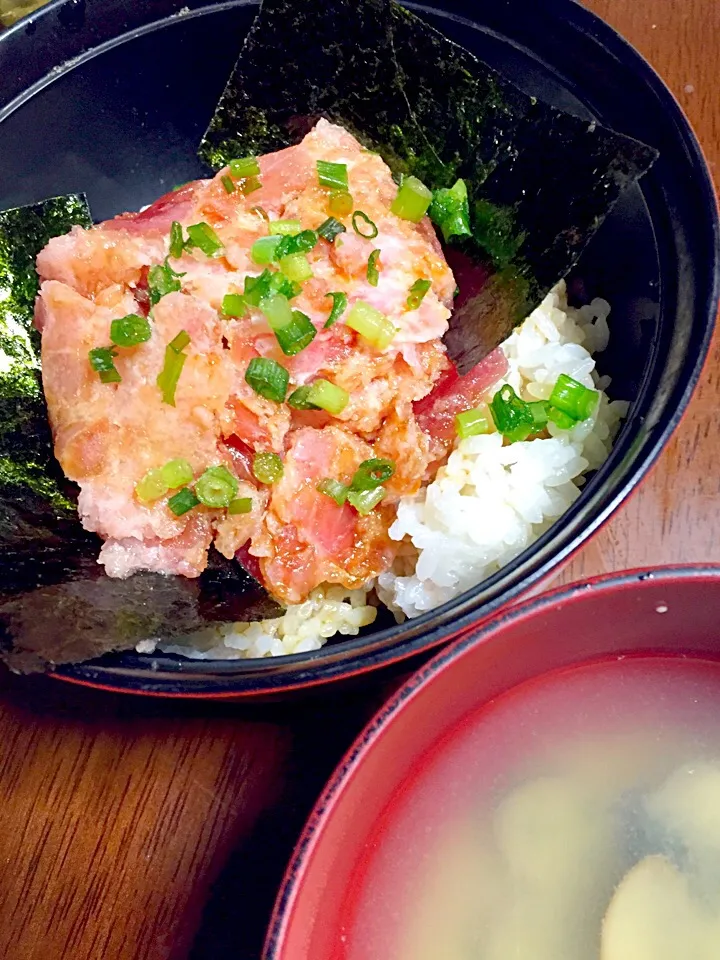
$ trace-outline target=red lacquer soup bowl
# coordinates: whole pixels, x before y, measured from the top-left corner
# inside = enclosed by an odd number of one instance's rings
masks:
[[[489,780],[497,763],[513,762],[521,755],[545,749],[544,738],[549,728],[540,711],[523,715],[523,704],[544,684],[592,670],[623,669],[621,706],[592,717],[602,700],[575,701],[572,714],[555,716],[553,736],[589,721],[618,726],[620,715],[635,717],[647,712],[633,690],[642,692],[643,670],[651,666],[662,693],[662,713],[673,710],[672,670],[690,670],[692,683],[720,684],[720,567],[681,567],[629,572],[572,586],[534,598],[498,616],[448,648],[415,674],[374,718],[350,749],[316,806],[298,844],[276,904],[264,952],[265,960],[351,960],[374,956],[376,960],[396,960],[392,929],[398,917],[380,897],[380,910],[388,915],[373,931],[357,922],[374,883],[389,883],[390,899],[427,867],[423,851],[434,829],[427,819],[428,804],[416,797],[427,787],[429,769],[439,770],[470,728],[483,733],[498,706],[512,704],[512,724],[492,747],[498,755],[486,769]],[[461,762],[450,775],[436,782],[435,821],[451,818],[467,772]],[[406,843],[402,835],[409,829],[396,814],[403,809],[417,811]],[[711,723],[720,732],[720,706]],[[383,944],[380,956],[365,938]],[[389,858],[385,852],[395,844],[395,854]]]

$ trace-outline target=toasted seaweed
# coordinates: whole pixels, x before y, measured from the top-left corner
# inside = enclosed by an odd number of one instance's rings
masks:
[[[279,149],[299,140],[321,116],[346,126],[369,148],[380,152],[395,173],[413,173],[434,189],[451,186],[459,176],[466,180],[470,196],[473,237],[461,246],[479,262],[489,281],[455,312],[445,342],[461,373],[467,371],[498,345],[559,280],[567,274],[623,190],[646,172],[658,155],[652,147],[553,108],[524,93],[490,67],[391,0],[264,0],[198,152],[216,170],[233,158]]]
[[[144,638],[177,638],[221,621],[252,620],[278,615],[282,608],[237,564],[227,562],[213,550],[207,570],[196,580],[145,573],[122,580],[108,578],[97,561],[100,541],[81,527],[75,506],[77,490],[64,477],[54,455],[40,372],[40,338],[33,321],[38,282],[34,260],[51,237],[66,233],[76,224],[87,228],[92,221],[85,197],[72,195],[0,213],[0,503],[0,656],[14,670],[24,672],[93,658],[107,652],[131,647]]]

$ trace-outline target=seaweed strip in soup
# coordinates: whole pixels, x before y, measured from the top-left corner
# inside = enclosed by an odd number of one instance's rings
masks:
[[[240,617],[250,620],[278,613],[277,606],[239,566],[215,557],[202,577],[194,581],[144,572],[125,581],[106,578],[97,562],[98,537],[84,531],[76,515],[76,488],[65,479],[55,459],[40,371],[40,335],[32,322],[38,283],[34,259],[50,238],[65,234],[74,226],[87,228],[93,223],[84,196],[69,195],[0,213],[0,288],[3,308],[0,335],[0,632],[3,658],[14,671],[42,670],[49,665],[88,659],[109,651],[133,646],[139,640],[159,635],[178,636],[200,629],[209,622]]]
[[[658,154],[649,146],[553,108],[525,94],[485,64],[391,0],[264,0],[200,149],[201,156],[217,170],[233,158],[278,149],[298,140],[321,115],[348,128],[368,147],[379,152],[397,175],[413,175],[437,191],[429,214],[461,259],[448,258],[453,269],[469,278],[461,288],[445,343],[460,373],[467,372],[499,345],[572,267],[622,191],[648,169]],[[461,179],[467,187],[468,229],[459,228],[452,218],[464,201],[456,185]],[[483,269],[462,272],[462,254],[471,254]]]

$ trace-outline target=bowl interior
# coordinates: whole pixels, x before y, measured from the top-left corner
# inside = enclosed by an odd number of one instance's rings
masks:
[[[706,350],[715,309],[716,222],[710,184],[693,136],[676,104],[646,64],[624,42],[572,0],[553,0],[540,6],[528,0],[485,6],[480,14],[456,0],[412,6],[431,23],[505,73],[531,94],[648,142],[660,150],[661,159],[641,184],[623,197],[585,253],[569,284],[581,300],[600,294],[613,304],[611,344],[598,366],[613,378],[611,396],[635,402],[612,455],[562,521],[508,567],[454,602],[401,627],[386,620],[365,636],[329,645],[316,653],[265,661],[187,662],[175,657],[126,654],[60,672],[71,678],[149,692],[210,694],[303,685],[383,663],[434,646],[529,587],[570,554],[620,501],[654,459],[686,402]],[[257,7],[242,1],[158,0],[140,6],[116,0],[91,3],[59,0],[0,37],[0,208],[72,191],[86,191],[96,220],[142,206],[180,182],[208,173],[194,153]]]
[[[547,595],[514,608],[443,652],[412,678],[371,722],[352,747],[316,807],[299,842],[278,900],[266,947],[265,960],[290,960],[299,956],[322,960],[338,960],[337,943],[348,943],[354,912],[378,839],[397,805],[405,805],[428,765],[449,754],[487,703],[525,682],[549,672],[598,660],[633,655],[694,657],[720,662],[720,569],[689,568],[644,574],[629,574]],[[446,800],[455,796],[453,782],[446,782]],[[438,799],[438,816],[442,821],[447,805]]]

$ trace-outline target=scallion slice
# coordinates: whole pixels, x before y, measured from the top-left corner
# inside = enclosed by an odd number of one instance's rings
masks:
[[[216,509],[227,507],[234,498],[238,490],[238,481],[223,464],[207,468],[197,481],[195,485],[195,494],[203,505]]]
[[[332,415],[337,416],[343,411],[350,399],[349,394],[342,388],[324,379],[318,379],[313,382],[307,395],[307,403],[312,407],[323,409]]]
[[[490,424],[487,408],[475,408],[458,413],[455,417],[457,435],[461,439],[488,433],[490,429]]]
[[[246,276],[244,283],[244,296],[247,303],[255,307],[259,306],[261,299],[270,295],[273,276],[269,269],[265,269],[258,277]]]
[[[145,475],[135,486],[135,493],[138,499],[143,503],[151,503],[156,501],[163,497],[171,487],[164,478],[162,469],[151,469]]]
[[[598,391],[586,387],[575,379],[564,374],[560,374],[548,402],[551,406],[561,411],[579,422],[588,419],[594,412],[599,396]]]
[[[246,196],[260,189],[262,185],[261,181],[259,177],[253,176],[245,179],[240,182],[240,191]]]
[[[247,157],[229,161],[229,167],[230,173],[237,178],[244,178],[260,176],[260,167],[256,157]]]
[[[300,284],[293,281],[280,272],[272,274],[270,279],[269,290],[270,295],[281,294],[291,300],[301,292],[302,288]]]
[[[175,516],[181,516],[200,504],[200,501],[193,491],[188,487],[184,487],[168,500],[168,507]]]
[[[308,346],[315,338],[317,331],[310,318],[299,310],[292,310],[292,324],[274,332],[283,353],[288,356],[294,356]]]
[[[264,398],[281,404],[285,398],[289,381],[289,373],[282,365],[269,358],[258,357],[251,360],[245,374],[245,379],[254,391]]]
[[[529,435],[535,431],[535,420],[527,402],[523,400],[516,394],[512,386],[506,384],[495,394],[490,403],[490,410],[497,430],[512,442],[525,440]]]
[[[320,186],[339,191],[348,191],[348,173],[346,164],[322,160],[317,160],[317,170]]]
[[[328,202],[328,206],[330,213],[339,216],[347,216],[352,212],[353,206],[353,199],[350,193],[343,191],[338,191],[331,194]]]
[[[114,362],[117,354],[113,347],[98,347],[90,350],[88,355],[91,367],[98,374],[102,383],[114,383],[121,382],[122,378],[116,368]]]
[[[346,501],[348,497],[349,489],[346,485],[332,478],[325,478],[317,483],[316,488],[319,492],[329,497],[336,502],[337,506],[342,506]]]
[[[331,328],[344,312],[347,306],[347,293],[340,291],[338,292],[329,292],[324,296],[332,298],[332,307],[329,315],[324,325],[325,329]]]
[[[220,179],[223,186],[226,192],[230,194],[234,193],[236,188],[234,182],[231,177],[227,175],[223,175]]]
[[[129,347],[145,342],[150,339],[152,332],[150,323],[145,317],[135,314],[131,314],[122,318],[112,320],[110,328],[110,339],[116,346]]]
[[[464,180],[458,179],[452,188],[441,188],[433,192],[433,199],[428,211],[430,217],[435,224],[440,227],[446,242],[453,236],[469,236],[471,233],[469,215],[469,207],[467,187]]]
[[[378,234],[378,229],[376,225],[368,215],[361,210],[355,210],[352,216],[352,222],[353,230],[360,236],[366,239],[374,239]]]
[[[548,402],[540,400],[538,401],[528,402],[528,407],[533,418],[535,431],[540,431],[545,427],[549,419],[548,408]]]
[[[394,475],[396,466],[393,460],[382,458],[372,458],[362,462],[357,469],[350,484],[351,489],[355,491],[372,490],[388,480]]]
[[[379,249],[374,249],[369,256],[367,266],[366,275],[368,283],[372,286],[378,286],[379,278],[379,269],[377,265],[381,252]]]
[[[380,486],[370,490],[349,490],[347,497],[347,502],[351,504],[360,515],[367,515],[378,505],[385,495],[385,490]]]
[[[245,297],[241,294],[235,294],[231,293],[225,295],[223,299],[221,308],[222,314],[226,317],[240,318],[246,316],[248,312],[247,303]]]
[[[569,430],[573,428],[577,425],[578,421],[564,412],[549,405],[547,407],[547,415],[548,421],[553,423],[562,430]]]
[[[275,254],[276,259],[280,260],[285,257],[300,253],[304,254],[309,252],[314,248],[318,241],[318,236],[316,232],[312,230],[304,230],[295,235],[287,235],[282,237]]]
[[[179,292],[181,289],[181,278],[186,275],[183,273],[177,273],[170,267],[167,257],[162,265],[158,264],[151,266],[148,272],[148,292],[151,305],[155,305],[163,297],[172,292]]]
[[[340,234],[346,230],[345,226],[338,220],[334,217],[330,216],[317,228],[318,235],[324,239],[331,242]]]
[[[432,191],[427,188],[419,179],[413,176],[405,176],[402,180],[395,198],[391,206],[391,212],[400,218],[416,223],[420,221],[427,211],[433,197]]]
[[[289,397],[287,401],[290,406],[299,410],[316,410],[321,409],[316,405],[311,403],[308,399],[311,387],[308,383],[295,389]]]
[[[279,455],[273,452],[257,452],[253,458],[252,471],[257,480],[265,484],[273,484],[283,476],[284,469],[282,461]]]
[[[178,221],[172,221],[170,232],[169,255],[175,259],[181,258],[184,249],[185,243],[182,226]]]
[[[196,223],[187,227],[188,239],[186,243],[186,249],[198,248],[209,257],[214,257],[223,248],[223,244],[213,229],[205,222]]]
[[[251,248],[251,257],[254,262],[260,265],[267,265],[274,261],[276,257],[276,251],[282,240],[282,236],[272,235],[259,238],[254,242]]]
[[[295,253],[284,257],[279,260],[279,267],[281,272],[290,280],[296,283],[304,283],[314,275],[306,254],[302,253]]]
[[[271,328],[276,331],[291,324],[292,320],[292,310],[287,298],[281,294],[277,294],[265,298],[259,302],[260,309],[265,316]]]
[[[234,498],[228,505],[228,515],[236,515],[247,514],[251,512],[253,507],[253,501],[251,497]]]
[[[295,236],[301,232],[301,224],[299,220],[278,220],[276,221],[270,221],[268,225],[270,234],[281,236]]]
[[[345,324],[356,332],[379,350],[385,350],[395,337],[397,330],[387,317],[371,305],[359,300],[354,303],[346,317]]]
[[[193,479],[193,471],[189,462],[183,458],[176,458],[167,462],[160,470],[160,476],[167,485],[168,489],[174,489],[191,483]]]
[[[162,393],[163,402],[175,407],[175,393],[178,382],[187,357],[183,350],[190,342],[190,337],[186,331],[181,331],[166,347],[163,369],[157,378],[156,382]]]
[[[419,307],[426,294],[430,289],[432,285],[432,281],[424,278],[420,278],[413,283],[410,288],[407,300],[407,306],[409,310],[414,310]]]

